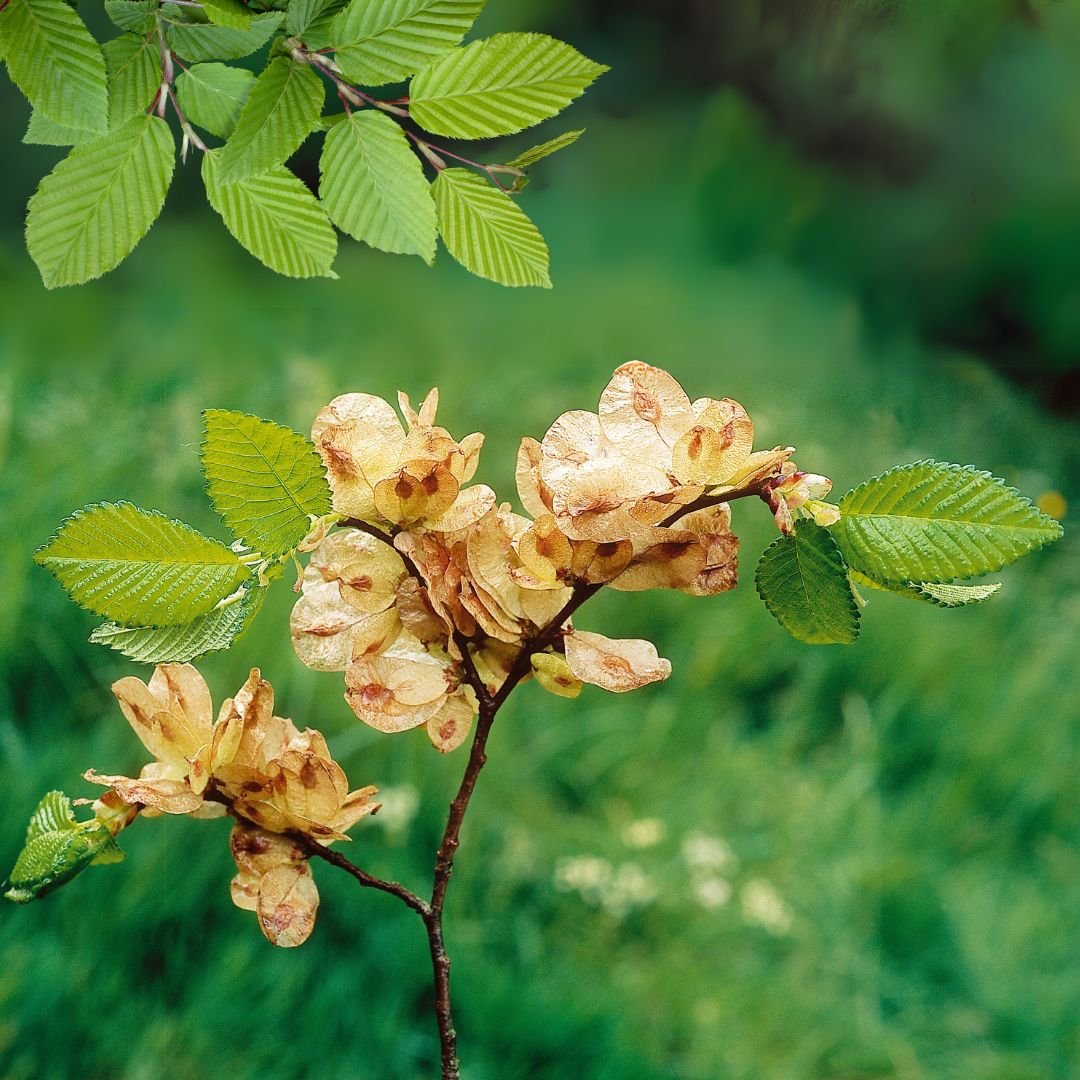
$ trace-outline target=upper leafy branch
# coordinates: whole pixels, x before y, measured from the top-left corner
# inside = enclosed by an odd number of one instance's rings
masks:
[[[267,583],[310,533],[320,534],[323,519],[332,513],[331,495],[322,462],[308,440],[286,428],[245,414],[215,410],[206,412],[202,461],[207,490],[215,508],[236,539],[231,548],[183,524],[125,503],[93,505],[71,516],[36,554],[36,560],[53,573],[77,603],[108,621],[93,632],[92,641],[109,645],[132,658],[149,662],[185,662],[209,652],[228,648],[258,612]]]
[[[160,214],[173,174],[177,145],[166,119],[171,110],[179,129],[181,159],[193,147],[204,156],[202,175],[209,203],[238,242],[271,270],[294,277],[333,276],[338,230],[381,251],[418,255],[432,264],[439,235],[453,257],[473,273],[502,284],[550,286],[548,251],[539,231],[514,201],[534,163],[577,140],[582,131],[565,132],[511,158],[484,164],[431,141],[431,135],[472,140],[514,134],[559,114],[607,69],[558,40],[535,33],[503,33],[462,46],[484,0],[104,0],[105,13],[121,34],[100,46],[66,0],[0,0],[0,58],[33,107],[24,142],[72,147],[31,199],[27,221],[27,246],[48,288],[83,283],[114,269],[133,249]],[[317,196],[286,167],[287,160],[314,134],[325,135]],[[260,73],[229,63],[266,51]],[[381,98],[367,91],[408,81],[407,93]]]

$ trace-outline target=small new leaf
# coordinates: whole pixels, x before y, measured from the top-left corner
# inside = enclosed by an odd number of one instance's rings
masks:
[[[757,569],[756,582],[758,592],[770,612],[793,637],[808,644],[851,644],[857,639],[859,632],[859,610],[851,588],[843,558],[828,530],[805,518],[797,522],[792,534],[778,538],[763,553]]]
[[[255,75],[248,70],[219,63],[195,64],[176,79],[176,91],[181,108],[193,123],[220,138],[229,139],[255,81]]]
[[[982,603],[991,598],[1002,588],[1001,583],[972,584],[959,584],[928,582],[887,583],[879,582],[857,571],[852,571],[851,575],[854,585],[892,593],[939,607],[952,608]]]
[[[84,283],[111,270],[129,255],[159,215],[173,175],[175,146],[168,123],[155,116],[138,115],[105,136],[77,146],[41,182],[29,204],[26,231],[27,246],[47,288]]]
[[[60,0],[12,0],[0,14],[0,43],[11,78],[35,108],[54,122],[70,127],[100,132],[106,129],[108,102],[105,64],[98,45],[72,6]]]
[[[202,449],[202,466],[212,504],[227,526],[245,545],[267,557],[275,557],[295,549],[311,529],[311,517],[322,517],[332,512],[332,498],[323,463],[311,441],[290,429],[248,414],[219,410],[204,411],[205,434]]]
[[[418,255],[430,265],[434,261],[437,230],[435,205],[420,162],[410,148],[402,129],[387,116],[373,111],[355,112],[328,132],[321,158],[320,196],[331,219],[343,232],[378,249],[389,252]]]
[[[51,791],[44,796],[33,813],[27,831],[25,844],[4,887],[4,898],[17,903],[25,903],[41,898],[72,879],[94,862],[115,862],[124,857],[107,827],[95,819],[80,823],[75,818],[70,800],[60,791]]]
[[[849,567],[883,583],[944,582],[994,572],[1060,537],[1062,527],[1004,482],[971,467],[924,461],[890,470],[847,493],[840,501],[841,519],[832,529]]]
[[[526,168],[547,157],[573,144],[585,133],[585,129],[580,129],[561,134],[522,153],[505,164],[517,168]]]
[[[122,627],[110,621],[96,628],[88,638],[91,643],[106,645],[135,661],[147,663],[188,663],[212,652],[228,649],[251,624],[258,612],[265,594],[265,588],[254,587],[241,599],[207,613],[186,624],[164,627]]]
[[[499,34],[454,50],[412,79],[409,105],[411,117],[429,132],[459,138],[482,138],[510,134],[542,122],[562,111],[608,68],[593,62],[568,45],[544,34]]]
[[[476,174],[465,169],[446,169],[440,172],[433,185],[440,233],[450,254],[467,269],[479,276],[507,286],[530,286],[551,287],[548,248],[537,228],[511,198]]]
[[[283,164],[317,126],[325,97],[321,79],[307,66],[296,63],[287,57],[280,56],[273,60],[257,79],[238,118],[234,132],[220,155],[217,168],[221,182],[243,180]]]
[[[210,24],[204,16],[201,20],[175,5],[166,4],[161,10],[160,18],[165,27],[168,44],[180,56],[192,62],[221,61],[239,59],[260,49],[270,41],[283,19],[282,12],[269,12],[254,17],[246,30]]]
[[[399,81],[421,70],[460,43],[481,10],[484,0],[353,0],[335,20],[331,32],[331,44],[335,46],[335,60],[347,78],[364,85],[376,86]]]
[[[129,503],[104,503],[84,508],[67,519],[55,535],[35,553],[35,560],[54,575],[76,603],[94,613],[125,626],[166,626],[187,623],[213,609],[220,601],[233,594],[250,573],[230,548],[158,513],[141,510]]]
[[[270,269],[287,276],[304,278],[318,276],[337,278],[331,267],[337,252],[337,236],[323,208],[303,183],[284,166],[278,166],[261,175],[233,183],[220,183],[215,159],[220,151],[204,154],[202,174],[209,202],[236,240],[256,258]]]

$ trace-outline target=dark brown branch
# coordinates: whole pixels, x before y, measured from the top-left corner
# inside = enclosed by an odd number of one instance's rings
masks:
[[[357,866],[338,851],[324,846],[309,836],[301,833],[289,833],[311,857],[321,859],[345,871],[363,886],[385,892],[396,897],[427,920],[431,913],[429,905],[404,886],[396,882],[386,881],[368,873]]]

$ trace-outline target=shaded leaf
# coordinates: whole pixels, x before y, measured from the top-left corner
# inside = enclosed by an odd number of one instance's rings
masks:
[[[105,0],[104,6],[107,16],[119,29],[141,34],[148,34],[156,25],[157,0]]]
[[[214,25],[204,19],[186,15],[183,10],[175,5],[165,4],[160,11],[169,46],[179,55],[192,62],[237,60],[258,50],[268,43],[283,20],[282,12],[269,12],[254,17],[246,30]]]
[[[124,627],[110,621],[96,628],[88,638],[91,643],[106,645],[135,661],[149,663],[186,663],[212,652],[226,650],[251,625],[261,606],[266,589],[256,587],[251,589],[243,599],[211,611],[188,623],[163,627]]]
[[[248,29],[253,19],[253,15],[240,0],[202,0],[204,10],[211,23],[219,26],[243,30]]]
[[[232,133],[255,80],[255,75],[248,70],[219,63],[195,64],[176,79],[176,91],[181,107],[190,120],[198,126],[223,139],[227,139]]]
[[[78,511],[65,521],[56,534],[35,553],[35,561],[53,573],[76,603],[92,612],[126,626],[166,626],[189,622],[214,608],[218,602],[232,594],[250,574],[230,548],[156,512],[142,510],[129,503],[101,503]]]
[[[73,146],[99,137],[100,133],[70,127],[56,123],[37,110],[32,110],[26,133],[23,137],[23,143],[31,145],[63,146]]]
[[[797,522],[792,534],[779,537],[765,550],[758,565],[756,583],[759,594],[770,612],[792,636],[808,644],[854,643],[859,633],[859,610],[849,582],[847,570],[836,543],[828,531],[805,518]]]

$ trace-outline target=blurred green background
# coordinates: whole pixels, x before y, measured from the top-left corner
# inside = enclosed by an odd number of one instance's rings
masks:
[[[0,871],[11,866],[36,799],[52,786],[85,796],[84,768],[129,772],[146,759],[107,691],[133,665],[85,640],[93,626],[30,556],[67,512],[92,500],[127,498],[225,536],[203,497],[196,456],[202,407],[242,408],[306,430],[319,406],[339,392],[443,389],[442,419],[454,433],[488,432],[479,478],[511,498],[515,444],[569,408],[591,408],[614,365],[636,357],[670,368],[693,395],[733,395],[755,416],[761,444],[794,443],[801,465],[833,476],[839,492],[890,465],[930,456],[989,468],[1032,497],[1077,506],[1080,321],[1080,14],[1067,2],[875,2],[491,0],[481,28],[557,32],[614,69],[564,120],[589,135],[542,170],[522,200],[553,248],[553,292],[504,291],[471,278],[442,255],[435,269],[344,243],[337,283],[275,279],[239,251],[204,204],[190,163],[153,232],[119,270],[91,287],[45,294],[20,242],[21,210],[55,152],[16,146],[28,111],[6,83],[0,89],[0,131],[8,180],[0,237],[0,667]],[[757,601],[750,579],[772,527],[760,509],[738,506],[743,588],[711,601],[661,594],[600,596],[577,620],[584,628],[654,640],[675,665],[670,682],[619,699],[591,688],[572,703],[523,687],[498,723],[453,883],[448,925],[467,1079],[1064,1080],[1080,1075],[1080,601],[1076,533],[1005,574],[1006,589],[987,607],[950,612],[874,595],[858,646],[811,649],[790,641]],[[318,867],[323,902],[314,938],[299,951],[273,951],[228,897],[227,824],[164,819],[131,829],[124,866],[94,870],[40,905],[0,908],[0,1077],[4,1079],[429,1078],[436,1057],[425,944],[416,919],[393,901]],[[291,593],[279,584],[251,633],[203,667],[219,702],[258,663],[288,716],[324,728],[355,784],[380,784],[387,810],[357,831],[350,856],[421,890],[463,756],[438,757],[420,732],[387,738],[360,726],[342,701],[339,676],[310,673],[291,656],[286,627]]]

